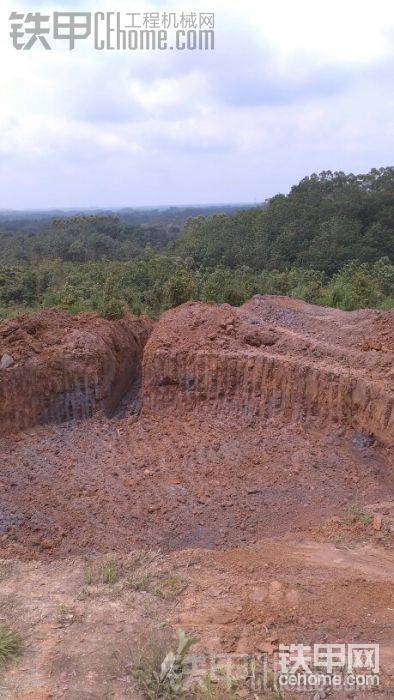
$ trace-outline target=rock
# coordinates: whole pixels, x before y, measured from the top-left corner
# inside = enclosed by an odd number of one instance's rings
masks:
[[[271,635],[267,637],[267,642],[268,642],[273,645],[277,646],[279,643],[279,638],[276,633]]]
[[[7,369],[10,367],[14,364],[14,360],[12,356],[7,353],[6,353],[2,355],[0,363],[0,369],[3,370]]]
[[[266,643],[261,643],[258,645],[258,649],[261,653],[265,653],[269,655],[273,655],[277,648],[276,644],[272,644],[268,642]]]
[[[268,346],[272,345],[277,341],[278,337],[276,334],[269,331],[253,331],[255,332],[246,333],[243,337],[244,342],[249,345],[256,347],[260,347],[262,345]]]
[[[383,349],[382,343],[375,339],[367,339],[361,346],[361,350],[364,351],[368,351],[373,350],[378,351],[382,351]]]
[[[371,447],[374,443],[374,438],[370,435],[364,435],[361,433],[357,431],[355,431],[352,439],[352,443],[356,446],[360,448],[364,448]]]
[[[260,347],[262,343],[261,339],[258,333],[256,332],[257,333],[253,333],[245,334],[243,339],[245,343],[254,347]]]
[[[275,333],[268,331],[262,331],[264,332],[260,332],[260,336],[261,342],[263,345],[270,346],[276,343],[278,339],[278,337]]]

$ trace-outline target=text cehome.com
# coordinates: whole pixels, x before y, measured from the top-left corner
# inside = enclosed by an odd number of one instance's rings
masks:
[[[94,48],[97,50],[127,50],[131,51],[140,50],[214,50],[214,30],[196,30],[192,29],[184,30],[180,29],[170,33],[170,39],[168,30],[124,29],[115,29],[107,25],[104,38],[101,32],[97,31],[94,35]]]

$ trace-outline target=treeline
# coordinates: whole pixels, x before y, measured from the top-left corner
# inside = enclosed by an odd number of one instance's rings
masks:
[[[129,226],[125,224],[116,216],[90,215],[55,219],[43,225],[39,231],[26,234],[24,231],[12,232],[3,225],[3,231],[0,226],[0,262],[15,264],[36,264],[46,260],[57,260],[76,263],[103,260],[129,260],[138,256],[148,245],[159,251],[180,236],[180,225],[160,223],[156,225],[143,225]]]
[[[210,207],[171,207],[160,209],[124,209],[117,212],[100,212],[89,214],[78,213],[72,216],[60,211],[57,216],[49,216],[47,212],[31,214],[0,213],[0,263],[37,263],[44,259],[83,262],[106,259],[121,260],[130,260],[139,255],[147,245],[161,251],[179,238],[183,226],[187,220],[199,216],[208,217],[218,213],[233,214],[238,208],[232,206]]]
[[[57,306],[75,312],[92,310],[97,311],[107,318],[118,318],[127,312],[144,313],[157,317],[162,311],[191,299],[240,305],[254,294],[281,294],[303,299],[310,302],[349,310],[370,307],[386,309],[394,307],[394,267],[387,257],[372,263],[349,262],[331,276],[321,271],[292,267],[281,271],[273,270],[255,271],[245,265],[234,269],[221,266],[213,268],[192,268],[187,262],[173,255],[161,255],[148,248],[144,254],[129,262],[105,261],[82,263],[67,263],[60,261],[41,263],[38,267],[26,266],[0,266],[0,308],[5,316],[15,309]]]
[[[382,168],[365,175],[325,172],[307,177],[291,189],[288,195],[276,195],[265,208],[239,212],[232,216],[219,215],[209,218],[199,217],[187,223],[177,248],[179,253],[192,257],[195,264],[210,267],[220,264],[233,268],[246,264],[253,269],[284,269],[290,266],[316,269],[332,274],[353,258],[363,262],[373,262],[386,255],[393,261],[394,249],[394,168]]]
[[[64,217],[44,222],[39,231],[0,229],[0,313],[4,315],[25,308],[57,306],[73,311],[95,310],[110,318],[115,318],[128,311],[156,316],[163,310],[190,299],[241,304],[253,294],[283,294],[304,299],[311,302],[350,310],[365,307],[392,308],[394,295],[394,168],[385,168],[362,175],[325,172],[305,178],[286,195],[277,195],[263,207],[189,218],[181,225],[173,219],[131,225],[112,215]]]

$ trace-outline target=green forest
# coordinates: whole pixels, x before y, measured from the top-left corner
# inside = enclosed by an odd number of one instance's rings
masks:
[[[164,310],[191,299],[240,305],[254,294],[282,294],[347,310],[370,308],[388,309],[394,307],[394,167],[371,170],[368,174],[357,175],[328,171],[305,177],[286,194],[280,194],[256,207],[169,208],[160,210],[131,210],[69,214],[57,212],[55,217],[44,213],[0,213],[0,317],[43,307],[60,307],[73,313],[94,310],[109,318],[117,318],[128,312],[143,313],[156,317]]]

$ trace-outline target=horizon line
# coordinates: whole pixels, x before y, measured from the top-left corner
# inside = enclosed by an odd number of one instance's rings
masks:
[[[224,206],[228,207],[241,206],[259,206],[267,200],[261,200],[252,202],[248,201],[240,202],[206,202],[202,203],[174,204],[138,205],[104,206],[63,206],[24,208],[0,208],[0,216],[2,213],[27,212],[41,212],[64,211],[111,211],[134,210],[146,210],[167,209],[174,208],[178,209],[193,208],[215,207]]]

